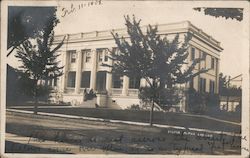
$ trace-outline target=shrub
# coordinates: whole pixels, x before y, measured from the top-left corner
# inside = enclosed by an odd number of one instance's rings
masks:
[[[84,89],[84,101],[91,100],[96,97],[96,95],[93,90],[94,89],[90,89],[88,93],[86,89]]]
[[[161,88],[156,89],[157,93],[153,93],[153,92],[152,88],[146,87],[141,87],[139,90],[139,99],[140,99],[145,103],[149,103],[153,100],[160,106],[165,109],[165,108],[169,108],[174,105],[177,105],[180,101],[182,97],[179,93],[180,92],[177,88],[173,87],[174,88],[169,88],[159,89]]]
[[[206,93],[202,93],[198,92],[194,89],[189,89],[187,94],[188,100],[187,102],[188,106],[190,112],[199,113],[203,113],[209,109],[210,108],[218,108],[219,110],[219,105],[220,101],[219,96],[218,94]]]
[[[211,107],[218,106],[219,106],[220,101],[219,96],[218,94],[209,93],[205,93],[206,97],[206,105]]]
[[[130,110],[141,110],[140,106],[137,104],[133,104],[129,107],[127,108]]]
[[[187,98],[188,110],[189,112],[198,113],[203,113],[205,112],[206,104],[206,96],[202,93],[196,92],[196,90],[194,89],[189,89],[188,91]]]

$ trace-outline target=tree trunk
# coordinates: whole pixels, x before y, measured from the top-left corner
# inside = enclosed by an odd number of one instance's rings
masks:
[[[151,127],[153,124],[153,119],[154,105],[154,101],[153,99],[151,108],[150,113],[150,120],[149,121]]]
[[[37,92],[38,94],[37,89],[37,85],[35,88],[34,100],[35,98],[34,109],[34,114],[37,114],[38,112],[38,96]],[[36,82],[37,84],[37,81]]]
[[[34,114],[37,114],[38,110],[38,104],[37,106],[38,102],[36,97],[35,99],[34,112]]]

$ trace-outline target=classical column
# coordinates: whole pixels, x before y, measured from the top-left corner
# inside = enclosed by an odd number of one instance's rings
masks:
[[[75,93],[78,93],[76,94],[80,93],[81,78],[82,70],[82,54],[81,50],[78,50],[77,53],[77,61],[76,65],[77,63],[76,67],[77,65],[76,70],[76,80],[75,89]]]
[[[97,52],[94,50],[92,50],[91,59],[92,57],[92,63],[91,74],[90,85],[90,89],[96,90],[96,78],[97,64]]]
[[[140,81],[140,87],[146,87],[147,85],[146,79],[142,78]]]
[[[127,96],[128,94],[129,82],[129,78],[127,76],[123,76],[123,84],[122,95]]]
[[[215,74],[216,72],[215,83],[215,93],[217,93],[218,95],[219,91],[219,60],[217,57],[215,61],[216,61],[216,70]]]
[[[106,76],[106,89],[108,93],[109,94],[110,94],[112,86],[112,73],[110,73],[112,70],[113,69],[109,67],[107,68],[108,70]],[[108,59],[108,65],[112,65],[113,63],[114,62],[110,59]],[[109,51],[108,55],[110,56],[111,54]]]
[[[198,82],[198,87],[197,91],[200,92],[200,86],[202,86],[200,82],[200,78],[201,78],[199,73],[198,77],[198,81],[197,84]],[[201,69],[201,64],[199,61],[198,66],[198,73]],[[202,52],[198,51],[198,58],[201,58],[201,53]],[[205,91],[206,91],[206,90],[205,89]]]
[[[65,52],[61,52],[63,53],[62,56],[63,59],[62,62],[63,60],[62,65],[64,66],[63,70],[63,74],[61,78],[62,79],[61,82],[62,83],[61,90],[63,93],[65,90],[67,85],[67,81],[68,67],[68,53],[66,50]]]

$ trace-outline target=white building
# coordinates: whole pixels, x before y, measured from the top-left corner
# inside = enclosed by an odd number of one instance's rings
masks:
[[[95,91],[103,91],[105,90],[109,93],[105,96],[106,104],[100,106],[115,107],[113,106],[124,108],[139,103],[138,94],[138,88],[141,86],[145,86],[146,82],[142,79],[130,79],[125,76],[120,77],[106,72],[111,70],[110,68],[101,66],[102,63],[107,63],[112,64],[112,60],[108,59],[109,50],[113,49],[117,47],[111,33],[113,31],[121,36],[128,37],[125,27],[124,29],[120,29],[101,31],[73,34],[67,34],[63,45],[58,52],[60,54],[60,59],[62,62],[64,75],[54,82],[60,94],[59,98],[65,102],[70,102],[77,105],[83,104],[83,97],[84,89],[92,89]],[[194,78],[193,82],[187,83],[186,86],[193,86],[196,90],[205,92],[218,93],[219,67],[219,59],[220,53],[223,49],[220,47],[220,43],[204,32],[190,23],[189,21],[168,24],[158,25],[158,33],[163,36],[166,35],[174,35],[178,33],[182,36],[188,32],[194,35],[189,43],[190,45],[188,62],[205,55],[207,59],[196,66],[196,70],[203,68],[212,68],[206,73],[204,73]],[[55,44],[58,44],[62,40],[65,35],[59,35],[55,37]],[[141,28],[145,30],[146,26]]]

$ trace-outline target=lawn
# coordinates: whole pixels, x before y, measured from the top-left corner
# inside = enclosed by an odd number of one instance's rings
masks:
[[[241,137],[218,134],[181,129],[165,128],[159,128],[147,126],[141,126],[116,123],[93,121],[78,119],[73,119],[41,115],[36,116],[32,114],[12,112],[7,112],[6,119],[6,152],[41,153],[50,153],[52,150],[55,154],[59,151],[66,151],[66,153],[97,154],[150,154],[218,154],[222,155],[227,154],[233,155],[240,154],[240,149]]]
[[[216,119],[213,117],[209,117],[201,115],[192,115],[184,113],[180,113],[166,112],[168,113],[160,112],[154,112],[154,117],[153,122],[159,124],[178,126],[181,126],[187,128],[196,128],[212,130],[230,132],[241,133],[241,127],[240,123],[233,123],[225,119]],[[99,108],[88,108],[76,107],[68,108],[70,107],[64,108],[62,107],[58,108],[52,107],[54,108],[46,108],[42,107],[37,111],[43,112],[70,115],[89,117],[118,120],[130,121],[141,122],[149,122],[149,111],[144,111],[124,110],[107,109]],[[28,108],[18,108],[18,109],[34,111],[32,107]],[[227,117],[231,117],[229,113]],[[236,122],[238,121],[233,121]]]

